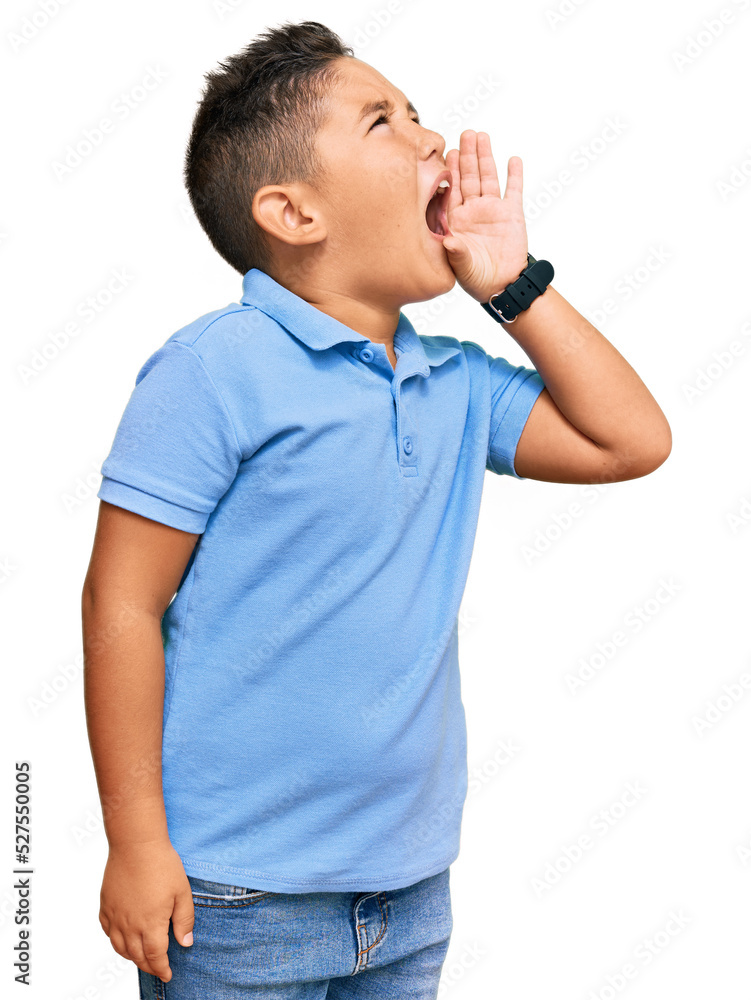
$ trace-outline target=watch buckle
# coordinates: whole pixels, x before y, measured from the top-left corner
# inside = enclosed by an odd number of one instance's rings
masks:
[[[493,311],[503,322],[507,323],[511,323],[515,322],[517,317],[510,319],[505,318],[500,310],[493,305],[492,299],[498,296],[501,293],[496,293],[492,295],[488,301],[488,305]]]

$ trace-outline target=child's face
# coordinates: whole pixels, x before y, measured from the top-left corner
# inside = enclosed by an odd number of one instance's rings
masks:
[[[326,225],[326,247],[343,286],[385,306],[423,300],[450,290],[456,281],[441,240],[432,233],[426,220],[426,209],[441,172],[447,171],[444,159],[445,142],[441,135],[415,122],[417,112],[408,110],[406,96],[372,67],[350,56],[336,61],[343,77],[331,96],[330,116],[317,135],[317,144],[326,174],[322,190],[318,190]],[[393,105],[392,111],[373,110],[360,119],[364,105],[383,100]]]

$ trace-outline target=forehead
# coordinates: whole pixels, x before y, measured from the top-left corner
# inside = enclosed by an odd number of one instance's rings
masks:
[[[373,67],[353,57],[342,57],[337,62],[340,79],[332,95],[332,118],[338,123],[352,127],[358,120],[364,105],[376,100],[384,100],[392,103],[401,108],[407,104],[407,96]]]

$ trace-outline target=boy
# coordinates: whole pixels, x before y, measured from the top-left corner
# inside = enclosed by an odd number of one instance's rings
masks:
[[[528,260],[520,158],[511,157],[503,197],[487,134],[465,130],[455,151],[423,123],[404,95],[318,21],[271,29],[209,76],[187,150],[185,178],[195,211],[215,248],[243,277],[242,300],[205,315],[173,335],[143,364],[103,469],[99,521],[82,598],[87,722],[109,846],[99,919],[115,950],[137,964],[141,997],[435,997],[452,929],[448,868],[456,858],[468,774],[455,625],[472,551],[485,472],[563,483],[613,482],[647,475],[661,465],[672,448],[669,425],[649,391],[618,351],[550,285],[550,272]],[[478,303],[477,324],[499,319],[536,366],[516,367],[467,340],[417,334],[399,308],[448,292],[457,281]],[[479,307],[511,285],[498,313]]]

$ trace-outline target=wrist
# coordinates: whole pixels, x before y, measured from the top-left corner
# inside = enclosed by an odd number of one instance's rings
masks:
[[[108,839],[108,849],[110,854],[134,854],[153,853],[160,850],[173,848],[169,835],[165,832],[147,837],[147,835],[130,837],[124,835]]]
[[[516,341],[524,337],[526,331],[537,324],[539,318],[549,306],[551,300],[556,294],[555,288],[550,283],[544,293],[540,295],[510,323],[500,320],[500,324]]]
[[[552,265],[546,260],[537,260],[529,253],[527,257],[528,263],[519,276],[505,287],[490,294],[487,300],[481,303],[483,307],[496,321],[508,326],[533,305],[536,299],[542,296],[552,280],[554,273]]]
[[[118,850],[134,848],[140,845],[156,845],[162,843],[170,844],[163,795],[153,796],[135,796],[128,801],[106,801],[103,816],[106,837],[110,848]]]
[[[501,294],[521,276],[523,272],[530,264],[530,255],[526,254],[525,262],[516,266],[516,268],[511,268],[500,278],[496,280],[492,286],[490,286],[478,296],[478,301],[487,303],[492,296]]]

